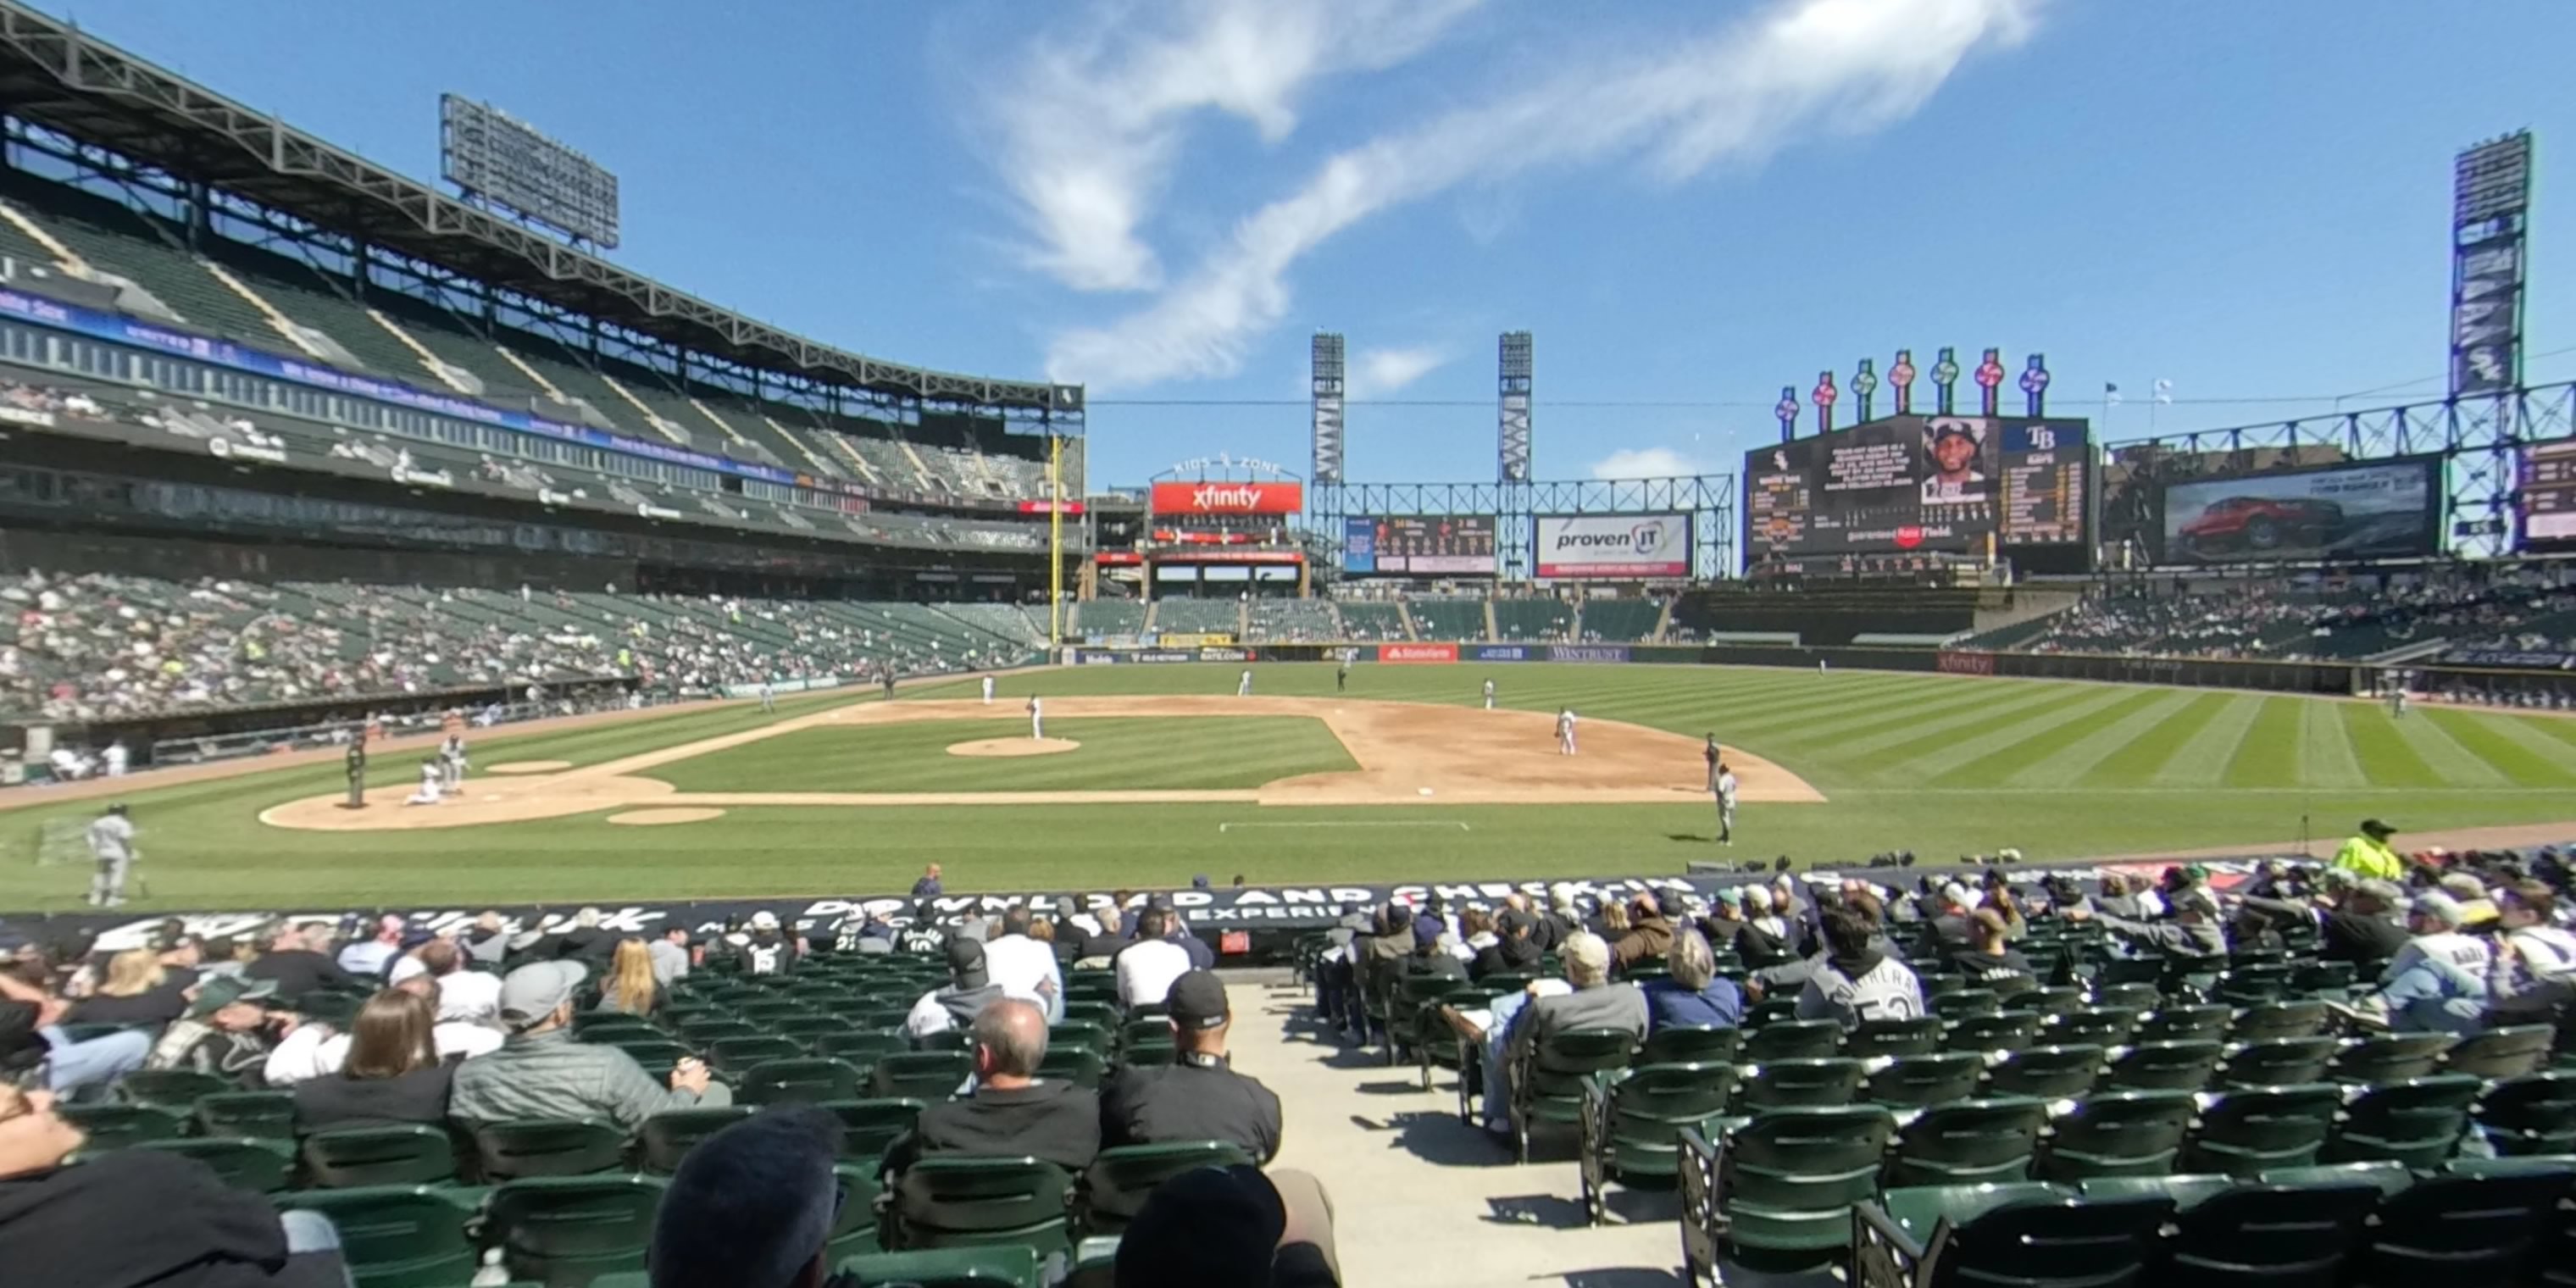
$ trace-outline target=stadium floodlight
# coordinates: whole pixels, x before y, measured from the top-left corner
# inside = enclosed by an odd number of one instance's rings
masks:
[[[441,175],[468,197],[556,231],[575,241],[606,249],[616,249],[620,239],[618,182],[616,176],[577,151],[492,106],[451,93],[441,95]]]
[[[2529,204],[2532,135],[2526,130],[2468,148],[2455,156],[2454,226],[2478,224],[2522,213]]]
[[[1527,330],[1501,333],[1498,354],[1498,480],[1504,483],[1525,483],[1531,481],[1533,448],[1532,405],[1534,363],[1532,336]]]
[[[1311,480],[1319,486],[1340,484],[1344,479],[1345,427],[1345,337],[1340,333],[1318,332],[1310,344],[1311,440],[1312,455]]]

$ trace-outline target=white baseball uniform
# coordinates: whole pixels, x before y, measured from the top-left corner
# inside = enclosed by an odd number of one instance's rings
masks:
[[[1043,717],[1042,703],[1039,697],[1032,695],[1027,704],[1026,708],[1030,721],[1032,740],[1040,740],[1044,738],[1042,721]]]
[[[995,691],[995,679],[989,675],[982,678],[981,683],[981,698],[984,705],[991,705],[994,699]]]
[[[1713,789],[1719,813],[1720,831],[1720,842],[1731,845],[1731,832],[1737,806],[1738,779],[1731,769],[1722,769],[1715,777]]]
[[[416,793],[404,801],[406,805],[434,805],[441,802],[444,776],[440,762],[433,760],[425,762],[422,767],[420,787]]]
[[[1569,709],[1563,709],[1557,720],[1557,735],[1560,746],[1560,753],[1566,755],[1576,754],[1576,730],[1577,716]]]
[[[1483,682],[1482,689],[1483,705],[1484,709],[1489,711],[1494,709],[1496,696],[1496,686],[1494,681],[1488,679]]]
[[[1252,672],[1247,668],[1241,672],[1238,684],[1238,696],[1250,696],[1252,691],[1253,677]]]

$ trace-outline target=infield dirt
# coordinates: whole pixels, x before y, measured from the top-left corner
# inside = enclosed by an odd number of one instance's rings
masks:
[[[1323,698],[1188,696],[1050,697],[1047,716],[1200,719],[1295,715],[1323,721],[1361,768],[1280,779],[1250,790],[1153,791],[684,793],[647,774],[650,769],[804,729],[990,718],[993,709],[973,700],[904,701],[847,706],[567,771],[473,781],[464,796],[433,806],[377,805],[350,811],[336,792],[277,805],[260,814],[269,825],[306,830],[359,831],[477,826],[561,817],[626,806],[684,809],[765,805],[858,807],[1023,804],[1241,803],[1268,806],[1681,803],[1708,800],[1700,743],[1688,737],[1610,720],[1579,723],[1579,755],[1557,753],[1553,713]],[[1744,802],[1815,803],[1825,799],[1812,785],[1766,760],[1729,749]]]

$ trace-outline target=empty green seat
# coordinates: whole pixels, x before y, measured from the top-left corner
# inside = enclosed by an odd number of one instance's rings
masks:
[[[1831,1058],[1840,1055],[1842,1034],[1839,1025],[1829,1020],[1792,1020],[1772,1021],[1750,1029],[1740,1043],[1738,1059],[1745,1063],[1765,1064],[1782,1060]]]
[[[2494,1029],[2467,1036],[2443,1051],[2439,1067],[2443,1072],[2469,1075],[2488,1080],[2520,1077],[2537,1072],[2547,1063],[2557,1032],[2549,1025],[2528,1025]]]
[[[478,1171],[486,1182],[501,1182],[530,1177],[572,1176],[611,1170],[622,1164],[626,1135],[610,1124],[586,1120],[524,1120],[482,1125],[473,1131]]]
[[[1609,1184],[1670,1186],[1678,1170],[1679,1136],[1684,1129],[1709,1134],[1726,1112],[1734,1085],[1735,1068],[1722,1062],[1645,1065],[1597,1074],[1586,1083],[1578,1159],[1584,1205],[1592,1225],[1605,1220],[1604,1198]]]
[[[274,1201],[280,1209],[313,1211],[329,1218],[337,1231],[342,1256],[359,1288],[449,1288],[473,1277],[478,1257],[467,1228],[477,1209],[464,1192],[421,1185],[388,1185],[338,1189],[310,1190],[278,1195]]]
[[[2340,1046],[2334,1038],[2319,1036],[2300,1036],[2256,1039],[2226,1055],[2211,1084],[2222,1089],[2305,1084],[2323,1079]]]
[[[2501,1155],[2536,1155],[2576,1154],[2576,1071],[2553,1071],[2533,1074],[2497,1083],[2486,1090],[2474,1113],[2480,1129]]]
[[[2435,1072],[2443,1053],[2454,1041],[2451,1035],[2438,1033],[2404,1033],[2367,1038],[2342,1049],[2330,1070],[2330,1076],[2340,1082],[2368,1084],[2390,1083],[2425,1077]]]
[[[1078,1046],[1050,1047],[1041,1059],[1037,1077],[1052,1082],[1065,1082],[1096,1089],[1104,1076],[1106,1061],[1101,1051],[1089,1047]]]
[[[667,1176],[675,1172],[686,1154],[705,1138],[752,1115],[755,1111],[747,1105],[701,1107],[666,1111],[648,1117],[638,1130],[639,1157],[645,1171]]]
[[[484,1203],[484,1242],[502,1251],[502,1265],[515,1279],[548,1284],[583,1284],[604,1273],[641,1269],[664,1182],[657,1178],[629,1175],[549,1176],[513,1180],[494,1189]]]
[[[144,1069],[126,1073],[113,1084],[119,1099],[128,1104],[137,1104],[188,1112],[200,1097],[237,1090],[233,1084],[213,1074],[187,1070],[156,1070]]]
[[[2141,1282],[2155,1253],[2161,1227],[2174,1208],[2171,1199],[2151,1195],[2095,1199],[2079,1198],[2043,1184],[1891,1190],[1882,1204],[1862,1204],[1857,1220],[1861,1264],[1888,1267],[1880,1282],[1930,1288],[1939,1285],[1997,1285],[2012,1288],[2096,1288]]]
[[[2211,1080],[2224,1054],[2220,1043],[2213,1040],[2138,1043],[2113,1059],[2099,1084],[2108,1090],[2199,1090]]]
[[[292,1157],[286,1142],[248,1137],[227,1138],[179,1138],[138,1142],[131,1148],[161,1151],[196,1159],[212,1168],[227,1186],[262,1193],[274,1193],[287,1188],[292,1170]]]
[[[1907,1019],[1866,1020],[1844,1036],[1839,1053],[1848,1057],[1866,1060],[1892,1056],[1925,1055],[1940,1051],[1944,1033],[1943,1022],[1937,1017],[1926,1016]]]
[[[2140,1017],[2130,1041],[2145,1042],[2218,1040],[2224,1037],[2232,1022],[2232,1009],[2222,1004],[2168,1005]]]
[[[1857,1096],[1867,1076],[1866,1064],[1860,1060],[1836,1057],[1824,1059],[1784,1059],[1748,1066],[1738,1086],[1738,1112],[1748,1114],[1793,1107],[1836,1107],[1850,1104]]]
[[[740,1074],[762,1063],[797,1059],[804,1054],[806,1047],[794,1039],[769,1035],[749,1037],[730,1037],[713,1040],[707,1047],[707,1062],[719,1073]]]
[[[2080,1097],[2093,1091],[2104,1057],[2103,1047],[2087,1044],[2026,1046],[1986,1069],[1983,1093],[1995,1096],[2028,1096],[2053,1101]]]
[[[116,1149],[151,1140],[171,1139],[186,1135],[189,1121],[175,1110],[140,1104],[98,1103],[90,1104],[57,1104],[56,1115],[80,1128],[87,1138],[87,1150],[99,1151]]]
[[[2266,1040],[2315,1037],[2324,1031],[2331,1015],[2323,1001],[2298,1000],[2294,1001],[2268,1001],[2250,1006],[2234,1018],[2229,1031],[2230,1040],[2238,1042],[2257,1042]]]
[[[2534,1159],[2455,1161],[2442,1174],[2423,1180],[2383,1199],[2366,1248],[2360,1254],[2360,1282],[2371,1285],[2428,1285],[2451,1288],[2518,1282],[2543,1242],[2568,1222],[2562,1207],[2576,1181],[2576,1167]]]
[[[2103,1006],[2091,1006],[2050,1017],[2035,1039],[2038,1043],[2060,1045],[2093,1045],[2111,1047],[2127,1044],[2142,1022],[2142,1012],[2134,1008]]]
[[[1852,1206],[1876,1196],[1881,1159],[1896,1125],[1890,1113],[1876,1107],[1782,1109],[1765,1113],[1725,1133],[1719,1148],[1696,1130],[1683,1135],[1684,1248],[1692,1271],[1713,1278],[1720,1255],[1789,1254],[1811,1258],[1847,1247],[1853,1230]]]
[[[870,1091],[877,1098],[895,1097],[933,1101],[954,1098],[972,1071],[971,1057],[963,1051],[903,1052],[880,1057],[874,1066]]]
[[[195,1102],[193,1115],[202,1134],[211,1137],[251,1137],[276,1140],[291,1140],[295,1137],[294,1102],[290,1092],[224,1092],[201,1097]]]
[[[853,1098],[858,1094],[863,1078],[861,1071],[848,1061],[830,1058],[800,1057],[765,1061],[741,1071],[735,1078],[737,1098],[745,1104],[815,1103]]]
[[[1921,1107],[1964,1099],[1973,1095],[1985,1071],[1981,1056],[1971,1051],[1900,1056],[1869,1074],[1861,1095],[1870,1102],[1897,1108]]]
[[[2046,1104],[2033,1098],[1965,1100],[1929,1107],[1901,1127],[1884,1177],[1887,1187],[1961,1185],[2018,1182],[2029,1178],[2037,1143],[2047,1121]]]
[[[307,1134],[300,1143],[303,1166],[312,1184],[331,1189],[435,1184],[454,1180],[458,1170],[456,1141],[443,1128],[415,1124],[398,1126],[336,1128]]]
[[[2038,1039],[2042,1019],[2036,1012],[2012,1011],[1969,1015],[1961,1019],[1946,1033],[1943,1045],[1946,1050],[1957,1052],[2019,1051]]]
[[[1703,1026],[1666,1026],[1652,1031],[1633,1062],[1640,1066],[1659,1064],[1730,1063],[1735,1058],[1743,1037],[1742,1030],[1729,1027]]]
[[[1154,1189],[1167,1179],[1201,1167],[1247,1165],[1256,1161],[1235,1145],[1212,1141],[1190,1141],[1121,1146],[1103,1150],[1083,1175],[1081,1189],[1084,1231],[1095,1235],[1121,1232],[1134,1218]]]
[[[1033,1247],[1042,1255],[1069,1251],[1071,1180],[1060,1167],[1032,1158],[978,1158],[934,1154],[915,1161],[895,1181],[892,1211],[901,1247],[924,1248],[1017,1244]]]
[[[2452,1158],[2468,1130],[2470,1114],[2484,1083],[2467,1074],[2451,1074],[2371,1087],[2347,1104],[2322,1157],[2331,1162],[2395,1161],[2417,1170],[2429,1170]]]
[[[895,1141],[911,1130],[925,1106],[924,1101],[910,1098],[876,1098],[825,1102],[817,1107],[832,1113],[842,1123],[843,1135],[841,1155],[844,1159],[871,1159],[883,1156]]]
[[[2053,1120],[2039,1157],[2039,1176],[2052,1182],[2074,1182],[2100,1177],[2155,1176],[2171,1172],[2197,1108],[2192,1093],[2180,1091],[2096,1091]]]
[[[2302,1167],[2315,1161],[2331,1130],[2343,1096],[2339,1087],[2323,1084],[2231,1090],[2202,1108],[2199,1123],[2187,1141],[2183,1162],[2186,1169],[2249,1177],[2266,1170]]]
[[[858,1285],[898,1284],[929,1288],[991,1288],[994,1284],[1016,1288],[1041,1288],[1040,1258],[1036,1249],[1023,1246],[996,1245],[887,1252],[844,1258],[837,1269]]]

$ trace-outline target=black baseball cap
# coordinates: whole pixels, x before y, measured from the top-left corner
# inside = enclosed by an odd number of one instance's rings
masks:
[[[1934,441],[1947,436],[1958,436],[1973,443],[1977,441],[1976,435],[1963,421],[1955,419],[1938,419],[1933,422],[1933,437]]]
[[[980,973],[985,970],[986,956],[984,944],[976,939],[961,936],[952,938],[945,949],[946,962],[951,973],[962,974],[971,972]]]
[[[1222,1283],[1234,1288],[1257,1288],[1272,1281],[1275,1252],[1287,1229],[1287,1208],[1275,1185],[1254,1166],[1202,1167],[1171,1178],[1156,1187],[1122,1236],[1113,1269],[1115,1288],[1195,1288]]]
[[[2367,819],[2360,824],[2360,831],[2375,838],[2384,838],[2396,833],[2398,829],[2379,819]]]
[[[1213,972],[1204,969],[1187,971],[1174,981],[1167,995],[1167,1012],[1176,1027],[1191,1030],[1207,1030],[1225,1025],[1230,1017],[1229,1003],[1223,984]]]

